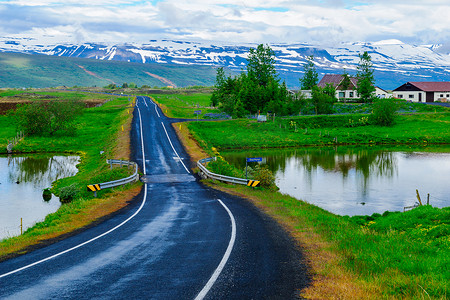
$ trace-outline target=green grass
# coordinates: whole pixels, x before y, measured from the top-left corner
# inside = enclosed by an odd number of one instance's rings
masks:
[[[154,99],[160,104],[162,105],[162,108],[165,114],[173,118],[187,118],[194,119],[198,116],[193,112],[197,111],[201,111],[201,114],[197,117],[200,119],[204,119],[206,113],[217,113],[221,112],[217,109],[210,107],[210,100],[211,94],[207,93],[196,93],[192,94],[181,94],[163,95],[161,94],[157,95],[155,94],[150,96]]]
[[[109,170],[106,162],[106,158],[111,158],[115,135],[120,130],[128,115],[125,111],[130,104],[127,97],[121,97],[106,103],[102,107],[84,109],[84,113],[76,119],[77,131],[74,136],[51,136],[39,137],[35,136],[27,137],[14,147],[14,151],[28,153],[40,152],[61,153],[78,153],[82,158],[78,174],[74,177],[59,180],[55,184],[56,191],[61,187],[75,182],[80,189],[81,195],[89,197],[83,186],[92,183],[98,182],[91,182],[95,175],[96,180],[100,180],[97,174],[104,174],[107,178]],[[0,153],[6,153],[6,144],[8,139],[12,139],[15,135],[16,129],[15,125],[8,116],[0,116],[0,125],[3,125],[0,134]],[[73,97],[79,97],[75,94],[72,94]],[[100,151],[105,151],[101,155]]]
[[[303,117],[296,117],[288,119],[278,119],[274,122],[258,123],[256,121],[243,119],[217,122],[192,122],[188,124],[189,128],[206,149],[213,147],[221,149],[264,148],[278,148],[308,146],[344,145],[361,144],[435,144],[450,143],[450,113],[402,115],[398,117],[397,122],[393,127],[383,127],[372,125],[353,127],[341,126],[348,123],[351,118],[359,118],[364,115],[313,116]],[[297,128],[291,125],[291,121],[298,122]],[[305,122],[309,125],[304,126]]]

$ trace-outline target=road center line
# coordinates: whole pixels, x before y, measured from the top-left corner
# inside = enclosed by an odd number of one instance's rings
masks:
[[[160,115],[157,109],[157,107],[156,103],[155,103],[152,101],[154,105],[155,109],[156,112],[159,118],[160,118]]]
[[[166,129],[163,122],[161,122],[162,125],[169,142],[174,152],[180,161],[187,172],[189,175],[190,173],[190,172],[186,166],[183,161],[178,154],[173,145]]]
[[[78,245],[58,253],[33,263],[6,273],[0,275],[0,278],[6,277],[8,276],[27,269],[62,255],[72,251],[90,243],[102,237],[107,235],[121,227],[132,219],[141,211],[143,207],[146,202],[147,196],[147,185],[145,182],[144,189],[144,195],[143,200],[140,206],[136,212],[124,221],[118,225],[107,231],[93,238]],[[140,127],[141,139],[143,162],[143,172],[146,176],[145,159],[145,155],[143,138],[142,121],[140,112],[139,107],[137,107],[140,121]]]
[[[234,246],[235,241],[236,237],[236,226],[235,219],[232,213],[226,205],[218,198],[219,203],[224,207],[228,214],[231,220],[232,230],[231,237],[227,248],[223,257],[221,261],[209,280],[203,288],[196,297],[195,300],[202,300],[207,294],[214,284],[225,266]]]

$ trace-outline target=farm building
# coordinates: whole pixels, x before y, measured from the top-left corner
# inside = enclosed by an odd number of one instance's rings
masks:
[[[450,102],[450,82],[408,82],[393,90],[393,94],[395,98],[403,99],[416,102],[434,102],[438,101],[443,102]]]

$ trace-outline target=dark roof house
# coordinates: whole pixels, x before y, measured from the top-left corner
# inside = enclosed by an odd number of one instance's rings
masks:
[[[336,90],[342,90],[342,81],[344,80],[344,76],[340,74],[325,74],[318,84],[318,86],[322,88],[326,86],[327,84],[331,84]],[[350,80],[350,84],[346,90],[356,90],[357,86],[357,78],[349,76]]]
[[[409,99],[415,101],[421,102],[424,98],[426,102],[443,101],[447,101],[450,95],[450,82],[408,82],[393,90],[394,94],[397,98],[402,98]]]

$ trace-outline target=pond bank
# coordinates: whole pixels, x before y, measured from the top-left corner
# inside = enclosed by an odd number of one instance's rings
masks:
[[[447,283],[450,278],[449,274],[443,271],[449,262],[450,251],[445,239],[424,251],[427,242],[433,240],[433,236],[417,236],[412,229],[419,225],[422,219],[410,216],[417,212],[420,216],[421,210],[401,214],[394,219],[382,218],[394,223],[411,220],[413,228],[406,226],[395,231],[388,231],[372,226],[371,219],[363,224],[330,213],[322,209],[277,192],[206,181],[212,187],[238,195],[247,199],[285,227],[296,240],[308,259],[314,281],[312,285],[301,292],[302,297],[320,299],[337,298],[341,299],[420,298],[431,296],[433,298],[445,298],[450,292]],[[276,126],[241,120],[212,123],[191,123],[183,126],[191,130],[178,130],[178,124],[174,126],[192,158],[204,158],[213,146],[222,149],[239,148],[264,148],[270,145],[287,146],[313,144],[307,134],[281,129]],[[414,142],[422,139],[422,134],[427,135],[427,140],[450,142],[450,134],[447,124],[438,124],[437,129],[432,127],[437,118],[424,125],[425,131],[414,137],[415,130],[408,130],[417,124],[408,116],[400,121],[398,127],[393,130],[395,142]],[[438,209],[438,213],[429,219],[440,232],[448,235],[449,225],[442,221],[449,218],[449,209]],[[359,133],[370,129],[364,127],[357,129],[327,129],[327,131],[342,130],[341,135],[356,140]],[[388,129],[371,127],[371,130],[382,136],[392,134]],[[320,129],[315,129],[314,133],[317,137],[321,137]],[[411,252],[420,253],[411,257]],[[360,137],[365,139],[367,135]]]
[[[119,97],[99,107],[86,109],[83,115],[78,118],[77,123],[81,124],[75,136],[41,137],[27,137],[16,146],[17,152],[46,152],[50,149],[54,152],[75,153],[81,157],[81,162],[78,166],[79,170],[76,176],[62,179],[54,182],[52,190],[57,193],[62,187],[74,184],[78,187],[79,195],[72,203],[64,205],[56,212],[47,216],[44,221],[27,230],[23,235],[5,240],[0,242],[0,261],[52,243],[94,224],[127,206],[130,201],[140,193],[142,186],[139,182],[127,187],[116,188],[113,192],[104,189],[98,193],[98,198],[93,198],[93,194],[86,191],[86,185],[96,182],[104,182],[106,178],[110,178],[116,172],[110,170],[105,158],[113,157],[120,159],[130,159],[130,134],[133,108],[128,98]],[[14,131],[15,127],[7,116],[0,116],[0,125],[5,125],[6,130],[0,133],[0,138],[9,137],[9,133]]]

